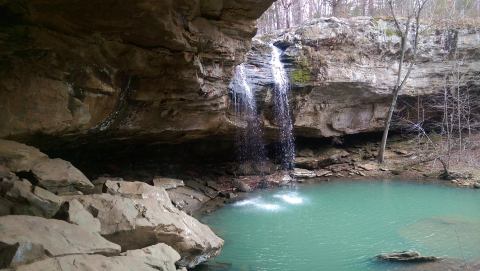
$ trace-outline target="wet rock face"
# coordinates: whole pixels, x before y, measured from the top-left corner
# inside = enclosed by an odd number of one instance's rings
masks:
[[[270,133],[275,129],[274,116],[270,109],[273,103],[271,90],[273,82],[270,64],[271,50],[267,44],[272,43],[283,50],[282,60],[289,75],[292,86],[292,108],[296,135],[306,137],[328,137],[382,130],[390,101],[390,96],[396,77],[400,49],[400,39],[395,33],[393,22],[362,17],[346,19],[323,18],[297,28],[261,37],[254,41],[252,50],[248,55],[246,72],[252,86],[257,92],[257,102],[263,113],[264,122]],[[465,28],[450,31],[443,29],[422,31],[420,37],[419,54],[415,65],[401,95],[401,101],[418,95],[422,97],[431,96],[443,91],[445,84],[445,76],[454,69],[458,63],[458,70],[463,76],[460,87],[469,86],[472,92],[478,92],[479,87],[475,80],[480,71],[480,61],[479,30]],[[405,68],[412,60],[412,44],[408,45]],[[457,34],[457,40],[452,40],[448,34],[453,31]],[[453,58],[454,53],[461,60],[457,63]]]
[[[164,1],[142,0],[124,2],[97,0],[82,3],[68,0],[40,1],[11,1],[0,2],[2,26],[0,30],[0,112],[0,137],[22,138],[27,140],[37,133],[59,137],[86,135],[108,132],[108,139],[122,137],[153,138],[158,141],[176,141],[201,137],[208,135],[226,133],[231,125],[227,119],[227,87],[235,65],[241,63],[255,33],[255,21],[273,0],[196,0]]]

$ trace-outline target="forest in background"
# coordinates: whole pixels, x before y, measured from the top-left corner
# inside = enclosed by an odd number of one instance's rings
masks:
[[[259,34],[265,34],[280,29],[288,28],[300,25],[315,18],[332,16],[337,17],[369,16],[378,17],[391,17],[391,11],[387,0],[278,0],[270,7],[258,21]],[[480,20],[480,0],[430,0],[424,10],[423,20],[431,20],[432,22],[443,23],[450,25],[458,23],[478,23]],[[407,16],[408,8],[417,0],[397,0],[392,2],[394,6],[395,12],[399,17]]]

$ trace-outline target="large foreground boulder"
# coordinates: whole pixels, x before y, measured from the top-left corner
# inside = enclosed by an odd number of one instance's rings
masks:
[[[5,140],[0,139],[0,165],[2,165],[11,171],[18,174],[28,175],[31,180],[40,186],[54,193],[61,194],[76,192],[88,192],[92,191],[94,187],[87,177],[69,162],[61,159],[51,159],[45,154],[33,147],[13,141]]]
[[[0,217],[0,268],[15,266],[28,263],[48,257],[52,257],[79,254],[91,254],[116,255],[120,253],[120,246],[106,240],[97,233],[87,231],[81,227],[63,221],[32,216],[6,216]],[[47,269],[35,269],[38,270],[49,270]]]
[[[91,270],[100,271],[162,271],[176,271],[175,262],[180,259],[180,255],[170,247],[164,244],[159,244],[139,250],[128,251],[120,256],[108,257],[101,255],[73,255],[50,258],[27,265],[20,266],[13,270],[24,271],[38,270],[59,271],[93,271]]]
[[[33,147],[20,143],[13,141],[8,140],[0,139],[0,164],[3,164],[12,171],[15,172],[28,171],[39,161],[45,158],[48,158],[48,156],[37,149]]]
[[[121,245],[124,250],[141,248],[158,243],[165,243],[173,247],[182,257],[178,265],[192,267],[219,254],[224,242],[212,232],[210,228],[189,215],[173,206],[166,192],[163,188],[151,186],[140,182],[121,182],[107,181],[105,185],[109,194],[101,194],[78,196],[73,196],[101,222],[101,234],[110,241]]]
[[[77,191],[88,192],[94,188],[93,184],[89,181],[85,175],[73,166],[70,162],[60,159],[42,159],[40,162],[36,163],[32,170],[32,172],[37,180],[39,185],[49,190],[59,194]]]
[[[2,201],[2,207],[0,213],[0,215],[16,214],[19,215],[31,215],[49,218],[56,214],[63,202],[61,198],[50,192],[38,186],[34,186],[25,179],[21,180],[14,176],[11,178],[0,178],[0,197]]]

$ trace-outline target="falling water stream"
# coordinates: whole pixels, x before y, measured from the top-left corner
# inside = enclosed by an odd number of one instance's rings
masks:
[[[254,91],[249,83],[247,74],[248,68],[245,63],[236,67],[235,75],[230,85],[235,110],[236,118],[242,122],[242,128],[238,131],[236,140],[239,157],[241,162],[252,162],[258,164],[266,160],[266,154],[263,137],[261,119],[258,115]],[[273,95],[274,99],[274,109],[275,121],[279,129],[279,159],[284,169],[292,169],[295,157],[295,150],[293,132],[293,127],[289,104],[288,96],[290,89],[290,84],[288,75],[281,61],[281,50],[272,44],[270,46],[272,51],[271,62],[271,70],[274,83]]]
[[[266,158],[265,148],[263,138],[263,133],[259,116],[258,115],[255,97],[254,93],[248,81],[245,64],[242,64],[236,67],[235,75],[230,86],[234,105],[236,118],[240,120],[243,129],[239,129],[236,136],[236,140],[238,155],[241,162],[251,162],[258,165],[264,162]]]
[[[272,44],[270,46],[272,50],[271,66],[273,78],[275,82],[274,93],[274,107],[276,120],[280,133],[280,152],[282,166],[287,169],[293,168],[295,156],[295,148],[293,134],[293,127],[289,104],[288,96],[290,89],[290,85],[287,73],[281,61],[281,50]]]

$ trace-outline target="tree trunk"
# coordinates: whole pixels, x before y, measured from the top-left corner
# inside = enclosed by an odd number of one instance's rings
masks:
[[[385,123],[385,126],[382,138],[378,155],[378,163],[384,163],[384,156],[389,132],[393,115],[401,88],[402,76],[402,72],[403,64],[405,56],[406,46],[408,39],[408,34],[410,26],[409,20],[406,25],[406,29],[404,33],[402,33],[401,50],[401,55],[398,68],[397,80],[393,90],[393,95]]]
[[[290,8],[288,7],[287,6],[284,10],[285,14],[285,18],[286,28],[290,28]]]
[[[275,15],[276,27],[277,31],[279,29],[281,29],[280,20],[279,8],[277,3],[275,3],[274,7],[275,11]]]

